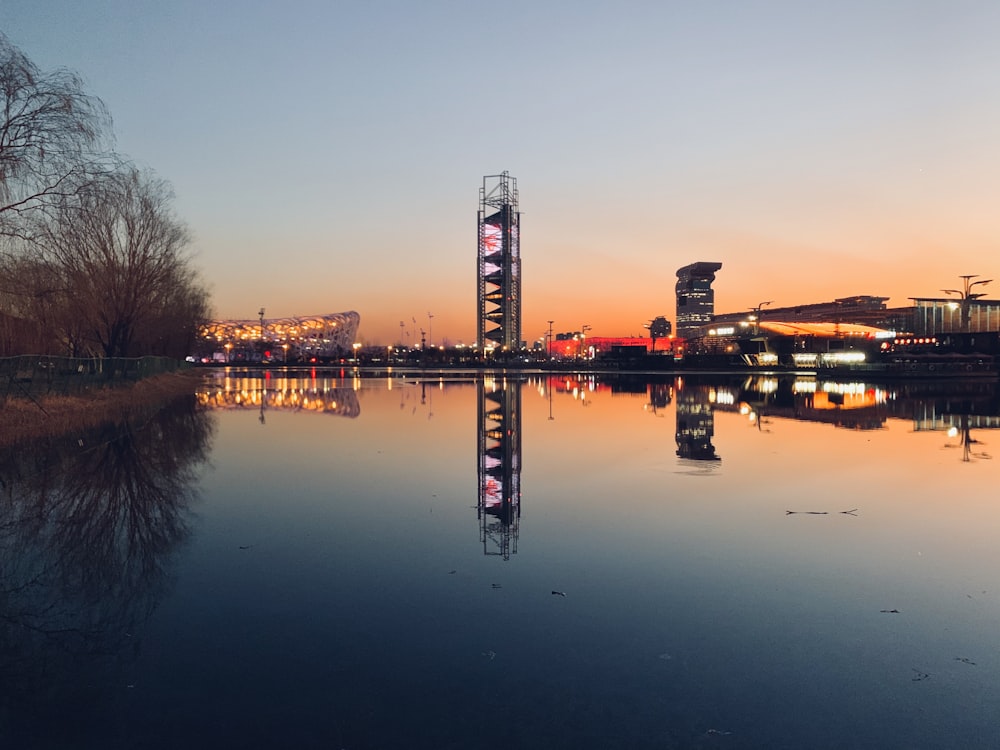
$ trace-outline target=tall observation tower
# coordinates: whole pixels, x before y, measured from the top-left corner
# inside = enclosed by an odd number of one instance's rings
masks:
[[[477,345],[482,351],[489,348],[511,351],[521,347],[521,295],[520,218],[516,180],[505,171],[498,175],[485,176],[480,191],[480,205],[477,222],[478,246],[477,273],[477,310],[478,314]]]

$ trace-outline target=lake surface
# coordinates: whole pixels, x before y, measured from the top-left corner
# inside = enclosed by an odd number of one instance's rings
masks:
[[[134,423],[6,455],[0,467],[0,736],[4,748],[995,748],[1000,740],[1000,461],[1000,404],[995,383],[910,384],[826,383],[809,380],[545,376],[418,379],[405,373],[370,379],[335,370],[233,371],[210,372],[199,394]]]

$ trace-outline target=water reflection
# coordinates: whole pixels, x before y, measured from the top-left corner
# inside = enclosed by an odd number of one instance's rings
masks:
[[[57,711],[106,689],[126,688],[128,666],[138,652],[141,639],[138,629],[158,605],[168,583],[171,556],[190,533],[189,513],[196,470],[206,460],[213,434],[213,423],[206,413],[196,410],[193,397],[180,400],[142,422],[105,426],[80,437],[0,455],[0,485],[3,495],[0,517],[0,667],[5,679],[0,695],[0,716],[26,723],[40,719],[32,711]]]
[[[850,429],[869,430],[882,428],[889,414],[888,405],[892,392],[885,387],[857,382],[838,382],[769,377],[756,377],[730,386],[721,393],[718,403],[720,409],[740,412],[761,431],[775,418],[825,423]]]
[[[676,414],[676,429],[677,457],[693,461],[721,461],[712,442],[714,432],[714,420],[713,405],[717,403],[719,392],[718,388],[708,385],[696,385],[681,381],[677,391]]]
[[[653,413],[658,415],[660,410],[664,409],[672,403],[673,395],[673,383],[668,383],[652,382],[647,384],[649,400],[648,404]]]
[[[134,519],[119,510],[113,552],[87,524],[102,511],[62,512],[75,480],[56,477],[56,459],[6,458],[2,495],[18,509],[0,512],[0,618],[0,664],[8,691],[49,707],[23,709],[11,693],[0,698],[0,734],[12,747],[40,746],[36,735],[6,731],[13,721],[64,726],[54,707],[74,706],[70,728],[48,747],[130,747],[228,746],[310,747],[706,747],[723,742],[734,747],[993,747],[999,605],[993,584],[996,466],[984,460],[990,429],[1000,426],[994,385],[875,384],[768,378],[434,377],[395,374],[361,381],[305,371],[289,380],[284,403],[343,387],[365,405],[350,419],[318,419],[286,406],[259,431],[253,392],[278,391],[276,381],[243,383],[232,372],[225,409],[210,415],[220,425],[191,544],[183,487],[162,520],[149,520],[146,504],[169,505],[168,499],[135,500]],[[140,454],[139,468],[100,475],[147,478],[166,472],[155,463],[196,466],[162,427],[157,441],[134,433],[120,450]],[[484,736],[481,707],[518,719]],[[60,469],[86,476],[100,464],[96,450]],[[529,485],[527,526],[520,528],[524,486]],[[470,495],[475,492],[479,538],[474,533]]]
[[[949,438],[958,437],[957,447],[961,448],[963,462],[969,462],[975,459],[992,459],[991,455],[977,446],[983,445],[982,441],[972,436],[971,428],[973,419],[980,425],[983,419],[966,414],[961,414],[958,426],[952,424],[947,433]],[[957,446],[949,441],[945,446],[949,448]]]
[[[354,418],[360,416],[360,406],[357,395],[363,381],[350,371],[325,371],[313,369],[306,372],[280,371],[274,376],[271,371],[247,371],[238,373],[227,369],[207,382],[198,392],[199,404],[208,409],[258,409],[260,424],[266,424],[266,410],[305,411]]]
[[[992,458],[982,447],[984,443],[972,434],[972,429],[1000,429],[1000,403],[995,382],[964,381],[887,384],[823,381],[807,378],[750,377],[742,380],[696,381],[677,379],[677,456],[705,460],[718,460],[711,442],[714,429],[713,412],[736,412],[746,417],[750,425],[762,432],[769,432],[784,420],[825,423],[839,428],[862,431],[884,429],[889,419],[912,421],[913,432],[944,431],[949,439],[945,447],[961,448],[962,461]]]
[[[485,555],[497,555],[507,560],[517,552],[518,529],[521,511],[521,432],[522,422],[521,401],[522,381],[516,380],[486,378],[477,381],[478,449],[478,513],[480,524],[480,537]]]

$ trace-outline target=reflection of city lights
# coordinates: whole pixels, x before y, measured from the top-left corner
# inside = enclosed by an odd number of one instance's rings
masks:
[[[813,380],[800,380],[796,379],[793,384],[793,392],[797,394],[802,393],[815,393],[817,390],[817,383]]]
[[[847,395],[848,394],[855,394],[864,393],[868,390],[866,384],[860,382],[844,383],[838,383],[828,382],[823,384],[823,391]]]
[[[958,435],[958,429],[956,426],[952,426],[948,429],[947,433],[947,437],[954,437]]]
[[[708,396],[709,403],[715,403],[721,405],[731,405],[735,404],[736,399],[734,394],[732,392],[725,390],[710,390]]]

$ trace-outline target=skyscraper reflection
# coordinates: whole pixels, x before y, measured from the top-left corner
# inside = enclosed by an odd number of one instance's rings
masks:
[[[478,469],[478,515],[480,523],[480,536],[485,555],[495,555],[507,560],[517,549],[521,494],[521,382],[507,379],[494,379],[488,377],[477,381]]]
[[[714,423],[713,406],[710,400],[710,388],[706,386],[685,384],[676,391],[676,435],[677,449],[676,454],[679,458],[700,461],[721,461],[712,442],[714,432]]]

